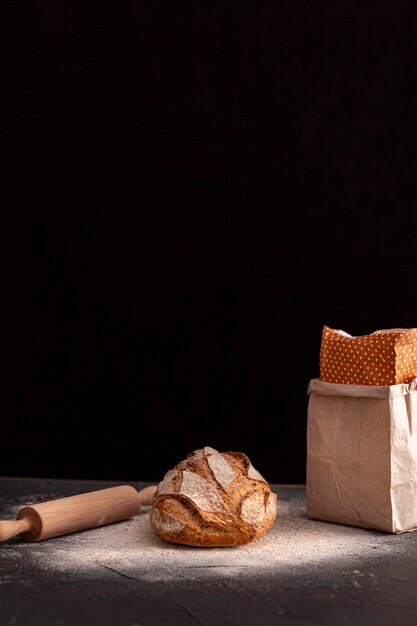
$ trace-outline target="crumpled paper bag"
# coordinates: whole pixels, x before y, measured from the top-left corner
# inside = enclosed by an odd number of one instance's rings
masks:
[[[331,383],[318,379],[312,379],[308,387],[307,470],[307,513],[309,517],[332,522],[396,533],[417,529],[417,378],[409,384],[385,386],[352,385]]]

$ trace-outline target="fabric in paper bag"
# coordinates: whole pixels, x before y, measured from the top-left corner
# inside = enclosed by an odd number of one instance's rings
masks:
[[[411,383],[388,386],[372,386],[329,383],[318,379],[312,379],[309,384],[307,443],[307,514],[311,518],[394,533],[415,530],[417,526],[417,379]]]
[[[323,326],[320,354],[320,379],[331,383],[386,386],[412,382],[417,376],[417,328],[379,330],[369,335],[354,337],[343,331]]]

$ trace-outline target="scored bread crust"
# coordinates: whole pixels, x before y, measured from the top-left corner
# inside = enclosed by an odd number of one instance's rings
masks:
[[[272,526],[277,514],[277,496],[271,490],[270,486],[256,469],[252,465],[248,457],[240,452],[220,452],[208,446],[193,452],[184,460],[167,472],[158,486],[153,499],[150,518],[153,529],[157,536],[169,542],[197,546],[235,546],[249,543],[266,533]]]

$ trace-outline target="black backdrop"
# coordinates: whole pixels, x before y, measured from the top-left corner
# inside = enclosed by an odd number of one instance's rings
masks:
[[[2,64],[1,306],[0,351],[2,437],[0,474],[158,481],[166,470],[194,449],[208,444],[221,450],[242,450],[271,483],[305,481],[307,383],[317,375],[322,324],[363,335],[378,328],[417,326],[416,247],[416,2],[358,1],[187,2],[177,1],[60,2],[50,1],[3,3]]]

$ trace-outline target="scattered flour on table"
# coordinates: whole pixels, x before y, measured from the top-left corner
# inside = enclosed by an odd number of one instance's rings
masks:
[[[40,570],[53,570],[91,577],[95,573],[103,574],[104,568],[124,576],[151,580],[187,579],[213,575],[230,576],[247,574],[251,576],[271,570],[298,568],[316,563],[321,566],[327,561],[330,565],[336,561],[359,559],[364,556],[377,556],[379,552],[387,550],[392,536],[356,528],[311,520],[306,517],[304,498],[295,500],[279,500],[279,514],[272,529],[267,534],[250,544],[232,548],[199,548],[166,543],[155,536],[149,521],[149,509],[145,506],[140,513],[130,520],[37,543],[28,543],[16,540],[10,544],[8,549],[16,551],[16,556],[35,560]]]

